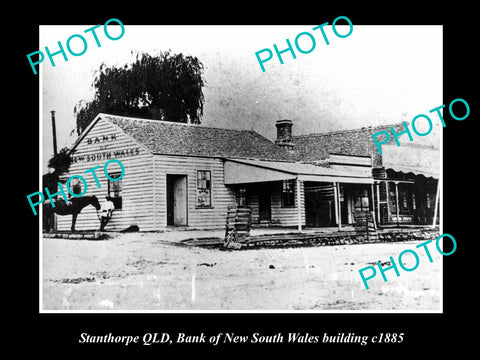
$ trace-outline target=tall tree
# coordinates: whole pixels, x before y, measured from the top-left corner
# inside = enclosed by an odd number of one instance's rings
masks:
[[[110,67],[102,64],[94,77],[92,84],[95,90],[94,100],[78,102],[74,109],[78,135],[83,131],[98,113],[102,112],[115,115],[134,116],[159,120],[199,124],[203,115],[204,98],[202,89],[205,84],[203,77],[203,64],[195,57],[176,54],[166,51],[154,56],[144,53],[137,53],[135,61],[120,68]]]
[[[69,154],[69,149],[65,147],[66,148],[63,148],[56,154],[51,157],[48,162],[48,167],[53,168],[57,174],[61,174],[67,172],[69,169],[72,162],[71,156]]]
[[[56,154],[51,157],[48,162],[48,167],[54,170],[43,175],[43,188],[47,187],[50,193],[52,194],[57,192],[57,184],[60,180],[60,175],[61,175],[69,171],[70,166],[72,162],[72,159],[69,153],[69,148],[63,148]],[[44,193],[45,199],[48,197],[44,191]]]

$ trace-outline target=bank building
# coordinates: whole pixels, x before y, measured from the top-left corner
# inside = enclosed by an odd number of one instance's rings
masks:
[[[228,205],[246,205],[250,207],[253,226],[293,227],[297,229],[321,227],[339,227],[354,224],[357,212],[370,211],[379,226],[395,226],[405,224],[430,224],[438,222],[440,165],[440,153],[438,144],[405,141],[400,148],[392,141],[383,145],[381,156],[372,140],[372,134],[381,130],[387,130],[393,125],[304,135],[294,135],[294,122],[290,120],[279,120],[272,124],[272,133],[276,129],[276,140],[272,141],[251,130],[235,130],[180,123],[125,117],[100,113],[89,125],[69,150],[73,161],[68,172],[62,175],[63,180],[98,165],[102,168],[108,159],[119,159],[124,167],[124,175],[119,181],[111,181],[101,171],[97,173],[101,187],[96,186],[92,177],[86,177],[89,195],[96,195],[101,201],[108,195],[116,207],[106,231],[117,231],[136,225],[142,231],[160,231],[170,227],[181,227],[195,229],[224,228]],[[95,209],[89,206],[77,216],[76,230],[97,230],[99,223]],[[70,230],[71,216],[56,216],[56,230]],[[71,184],[81,194],[83,183]],[[115,173],[112,166],[111,178],[116,179],[121,173]]]

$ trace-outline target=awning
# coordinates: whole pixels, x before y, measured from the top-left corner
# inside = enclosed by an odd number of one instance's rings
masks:
[[[407,174],[411,173],[415,175],[422,175],[426,177],[430,177],[435,179],[439,179],[440,171],[440,152],[438,149],[421,146],[399,146],[388,145],[386,146],[382,146],[382,162],[385,169],[390,169]]]
[[[388,170],[388,169],[408,175],[409,174],[418,175],[422,175],[428,178],[433,178],[438,180],[439,179],[439,175],[438,171],[425,169],[413,168],[409,168],[404,166],[400,166],[396,164],[391,164],[387,166],[384,168]]]
[[[224,162],[225,185],[241,184],[265,182],[287,180],[298,179],[302,181],[329,182],[334,182],[364,184],[373,184],[373,179],[370,168],[357,169],[353,167],[351,170],[347,169],[342,169],[328,168],[315,165],[295,162],[284,162],[257,160],[235,159],[225,159]]]

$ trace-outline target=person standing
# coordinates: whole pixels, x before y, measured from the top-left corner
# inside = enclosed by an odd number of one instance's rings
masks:
[[[100,221],[100,227],[99,231],[104,231],[105,228],[108,222],[112,216],[113,211],[115,208],[114,204],[107,195],[105,198],[106,201],[102,203],[101,207],[97,212],[98,217]]]

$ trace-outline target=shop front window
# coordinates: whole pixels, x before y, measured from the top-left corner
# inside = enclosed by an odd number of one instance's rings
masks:
[[[427,193],[426,196],[426,205],[428,209],[430,209],[434,207],[434,194],[432,193]]]
[[[395,213],[396,213],[397,209],[396,196],[395,190],[390,190],[389,193],[390,202],[391,206],[391,211]]]
[[[410,198],[410,192],[406,189],[399,189],[399,208],[400,212],[404,213],[408,213],[411,212],[412,208],[412,204]]]
[[[369,203],[368,190],[366,189],[355,189],[354,192],[354,202],[355,210],[360,211],[368,211],[369,209]]]

